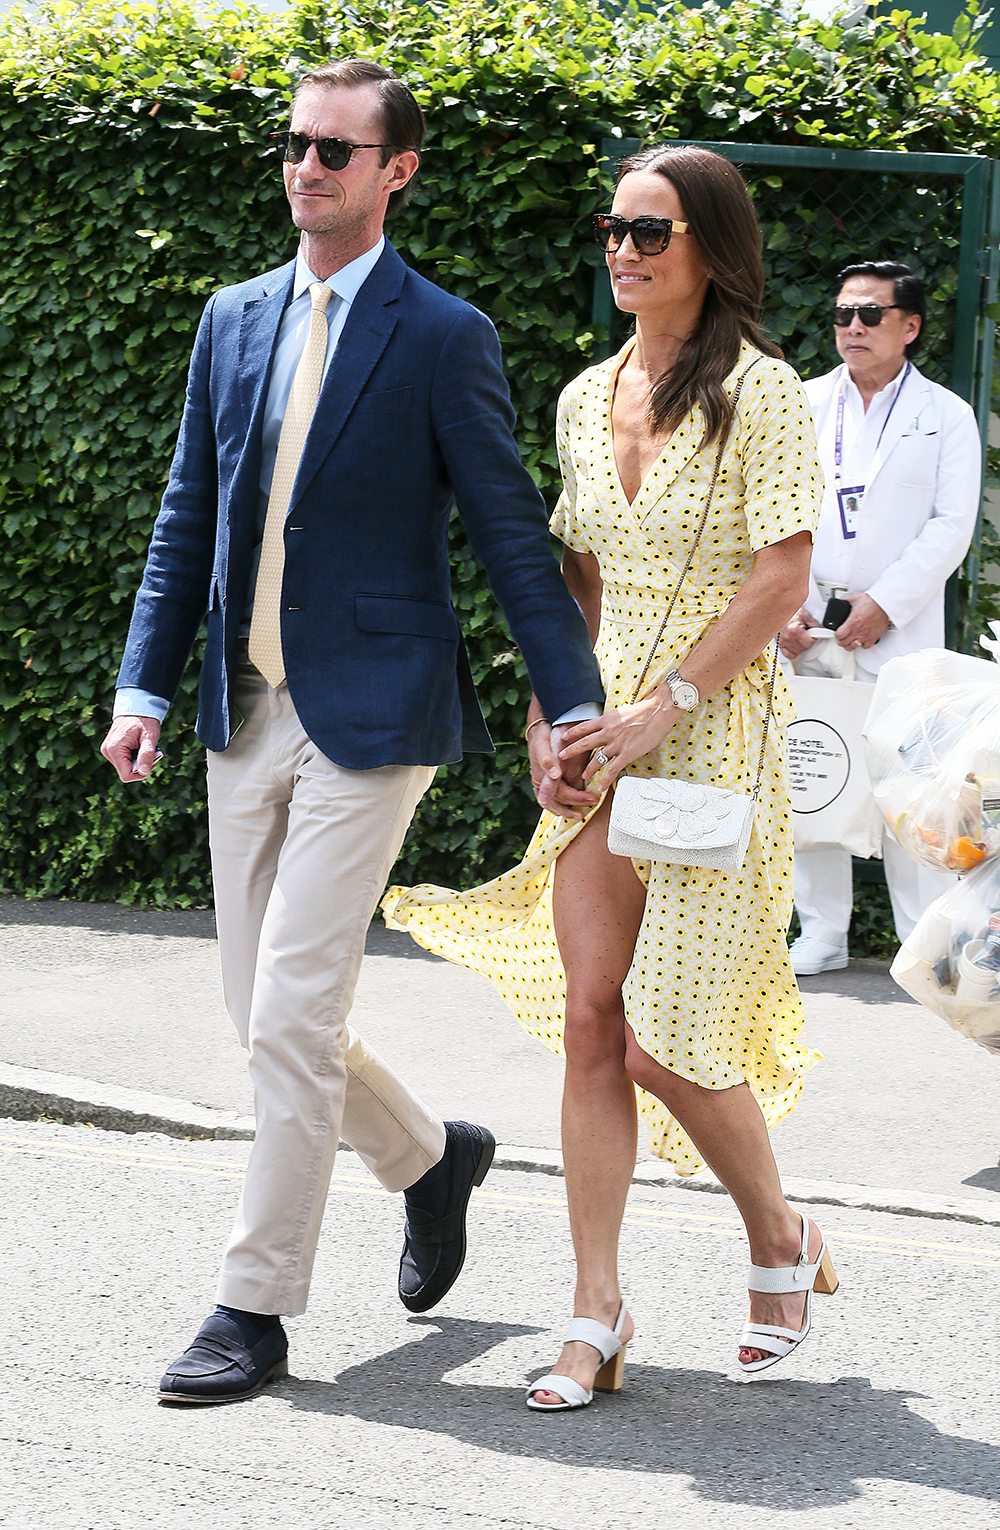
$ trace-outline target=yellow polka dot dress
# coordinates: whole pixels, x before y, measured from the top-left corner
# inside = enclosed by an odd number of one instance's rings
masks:
[[[627,1018],[642,1048],[672,1072],[712,1090],[748,1083],[771,1127],[795,1106],[806,1071],[820,1058],[799,1041],[804,1015],[785,945],[792,900],[792,843],[785,743],[790,701],[779,667],[757,812],[744,868],[734,874],[661,863],[635,863],[648,889],[645,912],[623,993]],[[630,505],[618,479],[611,438],[611,405],[616,377],[634,341],[615,357],[586,371],[563,391],[558,408],[557,440],[564,487],[550,526],[567,547],[597,556],[604,587],[597,652],[609,707],[629,703],[697,529],[715,462],[718,444],[699,450],[704,422],[699,408],[683,419]],[[747,373],[705,529],[642,690],[652,690],[720,616],[752,568],[754,552],[816,526],[821,482],[811,412],[795,371],[745,344],[725,387],[732,397],[740,374]],[[521,864],[486,885],[461,893],[430,886],[390,889],[383,905],[388,925],[407,930],[422,946],[488,976],[529,1034],[561,1053],[565,979],[552,924],[551,897],[554,862],[583,826],[544,813]],[[675,726],[659,749],[629,768],[629,773],[705,781],[749,793],[753,788],[763,728],[771,650]],[[651,1149],[687,1175],[705,1165],[683,1130],[659,1101],[639,1090],[640,1108],[649,1125]]]

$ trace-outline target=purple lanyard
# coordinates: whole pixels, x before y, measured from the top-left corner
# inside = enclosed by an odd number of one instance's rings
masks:
[[[841,481],[841,470],[843,455],[843,430],[845,406],[845,388],[841,386],[838,395],[836,419],[834,451],[835,479],[838,487]],[[909,374],[912,369],[911,363],[907,361],[903,375],[880,431],[872,461],[877,459],[882,439],[894,409],[902,392]]]

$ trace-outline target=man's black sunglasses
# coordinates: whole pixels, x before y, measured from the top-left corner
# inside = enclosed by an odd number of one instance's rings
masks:
[[[329,170],[337,171],[346,167],[355,151],[370,148],[392,149],[392,145],[381,143],[354,143],[334,137],[313,138],[301,133],[286,131],[270,134],[271,140],[280,146],[285,161],[296,164],[303,161],[311,145],[315,145],[321,164]]]
[[[901,306],[896,304],[881,305],[874,303],[851,305],[835,305],[833,309],[833,322],[836,327],[849,328],[856,314],[865,327],[875,327],[881,323],[883,312]]]
[[[593,215],[593,227],[595,240],[602,250],[616,252],[629,234],[637,252],[643,255],[656,255],[666,251],[673,233],[687,233],[690,224],[683,221],[647,216],[629,220],[614,214],[599,213]]]

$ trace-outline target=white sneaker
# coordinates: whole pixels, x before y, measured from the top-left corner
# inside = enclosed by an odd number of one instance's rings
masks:
[[[790,947],[789,955],[793,972],[797,975],[816,975],[823,972],[844,969],[848,963],[848,951],[846,942],[842,945],[836,945],[823,942],[811,936],[800,935]]]

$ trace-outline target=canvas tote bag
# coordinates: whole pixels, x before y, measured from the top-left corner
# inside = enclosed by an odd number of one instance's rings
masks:
[[[868,769],[863,731],[874,687],[856,678],[854,653],[847,653],[842,678],[794,674],[787,677],[797,716],[788,727],[789,768],[795,851],[843,849],[860,858],[882,858],[883,817],[875,803]],[[833,642],[833,634],[824,632],[824,639]]]

